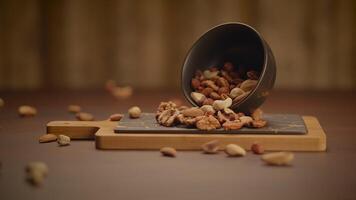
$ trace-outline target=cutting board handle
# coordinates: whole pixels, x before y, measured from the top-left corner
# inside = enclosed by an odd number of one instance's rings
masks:
[[[101,129],[109,129],[113,130],[116,125],[117,127],[117,122],[115,122],[106,120],[104,121],[52,121],[47,124],[47,133],[56,134],[54,135],[59,135],[61,134],[66,135],[73,139],[94,139],[95,135],[95,133],[99,131]]]

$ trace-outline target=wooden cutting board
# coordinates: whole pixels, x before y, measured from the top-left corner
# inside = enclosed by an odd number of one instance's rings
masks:
[[[317,119],[311,116],[304,116],[280,114],[268,114],[263,117],[268,121],[268,126],[261,129],[253,129],[245,128],[235,131],[227,131],[220,129],[212,131],[200,131],[196,129],[181,127],[163,127],[156,123],[153,113],[144,113],[141,118],[137,119],[124,118],[120,122],[104,121],[52,121],[47,124],[47,133],[67,135],[73,139],[95,139],[95,144],[98,149],[121,149],[144,150],[152,150],[167,146],[173,147],[179,150],[200,150],[202,144],[212,140],[220,140],[222,150],[226,145],[232,143],[237,144],[248,150],[252,143],[258,142],[264,146],[266,150],[281,151],[326,151],[326,136]]]

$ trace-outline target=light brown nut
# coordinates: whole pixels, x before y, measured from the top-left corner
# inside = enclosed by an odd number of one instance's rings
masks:
[[[4,100],[1,98],[0,99],[0,108],[4,106],[5,104]]]
[[[246,155],[246,151],[241,147],[235,144],[228,144],[227,146],[226,144],[225,152],[228,156],[235,157],[240,156],[244,156]]]
[[[206,98],[203,102],[203,105],[212,105],[214,101],[214,100],[210,98]]]
[[[219,147],[219,141],[217,140],[214,140],[210,141],[202,145],[202,150],[205,152],[203,153],[210,154],[214,154],[218,153]]]
[[[128,115],[129,113],[130,118],[139,118],[141,115],[141,110],[138,106],[135,106],[131,107],[128,111]]]
[[[57,140],[57,136],[53,134],[45,134],[39,137],[39,142],[41,143],[52,142]]]
[[[220,95],[225,94],[229,94],[229,90],[230,91],[228,87],[221,87],[220,89],[219,87],[218,94]]]
[[[272,153],[264,154],[261,158],[265,163],[269,165],[282,166],[288,165],[292,162],[294,158],[294,154],[290,152],[274,152],[276,153]]]
[[[233,121],[227,121],[222,125],[225,131],[226,130],[238,130],[242,128],[244,124],[241,122],[237,120]]]
[[[261,128],[266,126],[267,125],[267,121],[263,120],[259,119],[261,120],[256,120],[252,121],[251,127],[252,126],[254,128]]]
[[[179,109],[177,110],[182,111],[189,108],[189,107],[184,105],[177,108]]]
[[[195,117],[204,115],[204,113],[200,108],[196,107],[191,107],[193,108],[189,108],[182,111],[180,112],[186,117]]]
[[[238,88],[233,88],[230,92],[230,97],[233,99],[236,97],[241,95],[245,93],[242,89]]]
[[[200,109],[206,114],[213,114],[211,115],[215,114],[216,111],[214,110],[213,106],[209,105],[203,105]]]
[[[203,105],[202,104],[206,98],[204,94],[196,92],[192,92],[191,95],[191,96],[194,101],[195,102],[199,105]]]
[[[251,146],[251,151],[255,154],[262,154],[264,153],[264,149],[262,145],[258,143],[253,143]]]
[[[193,89],[198,89],[200,85],[200,81],[198,79],[194,78],[191,80],[191,85]]]
[[[212,88],[206,87],[208,88],[205,88],[200,92],[206,96],[209,96],[211,92],[212,93],[214,90]]]
[[[259,78],[259,73],[257,71],[251,70],[252,71],[248,71],[246,74],[249,79],[254,80],[258,80]]]
[[[220,87],[224,87],[229,88],[230,84],[229,83],[225,78],[221,77],[219,77],[216,81],[216,85],[218,85]]]
[[[71,113],[77,113],[81,111],[81,107],[78,105],[69,105],[68,107],[68,111]]]
[[[112,89],[112,95],[117,98],[120,99],[125,99],[131,97],[133,93],[133,88],[130,86],[125,86],[123,87],[116,87]]]
[[[216,71],[206,70],[203,72],[203,76],[207,79],[211,79],[217,76],[219,72],[220,71]]]
[[[233,103],[234,104],[236,104],[240,102],[244,99],[246,98],[244,97],[246,97],[250,94],[250,90],[249,92],[245,92],[242,94],[234,98]]]
[[[232,99],[230,98],[228,98],[224,100],[215,100],[213,104],[214,109],[217,111],[222,110],[226,108],[229,108],[230,107],[232,103]]]
[[[167,110],[165,110],[161,113],[160,114],[157,119],[158,123],[164,126],[168,127],[173,126],[176,121],[176,119],[180,121],[183,121],[183,119],[178,119],[178,115],[181,113],[177,110],[179,109],[171,108]]]
[[[177,156],[177,152],[174,148],[170,147],[164,147],[160,149],[161,154],[164,156],[171,157],[175,157]]]
[[[225,114],[235,114],[235,112],[229,108],[224,108],[223,111]]]
[[[221,96],[216,92],[212,92],[212,94],[211,92],[209,96],[214,100],[221,100]]]
[[[252,124],[253,120],[250,116],[241,116],[243,117],[239,117],[239,119],[241,122],[242,123],[246,126],[248,126]]]
[[[37,109],[31,106],[26,105],[22,105],[24,106],[20,106],[18,109],[18,112],[20,116],[25,117],[33,116],[37,114]]]
[[[117,113],[115,114],[110,115],[109,120],[112,121],[119,121],[125,116],[122,114]]]
[[[217,116],[218,121],[222,124],[230,120],[229,117],[220,111],[218,111]]]
[[[60,146],[64,146],[69,145],[71,140],[70,137],[69,137],[65,135],[59,135],[57,139],[57,141]]]
[[[260,109],[258,108],[253,111],[255,112],[252,112],[251,116],[253,119],[257,121],[260,120],[263,113],[264,112]]]
[[[76,114],[76,118],[81,121],[92,121],[94,120],[94,116],[92,114],[84,112],[80,112]]]
[[[258,82],[257,80],[253,80],[247,79],[249,80],[244,80],[246,81],[242,82],[240,88],[246,92],[249,91],[253,90],[256,86]]]
[[[196,122],[196,127],[200,130],[213,130],[221,127],[220,123],[219,122],[214,116],[210,115],[208,116],[204,116],[203,118]]]
[[[32,184],[35,186],[39,186],[43,184],[44,180],[44,178],[48,175],[49,169],[48,171],[48,167],[45,163],[41,162],[31,162],[26,166],[27,180]]]
[[[234,70],[234,67],[232,63],[230,62],[225,62],[223,68],[223,70],[230,72]]]
[[[204,82],[203,80],[201,84],[203,85],[203,86],[212,88],[214,91],[218,91],[219,87],[213,82],[215,81],[209,80],[204,80]]]

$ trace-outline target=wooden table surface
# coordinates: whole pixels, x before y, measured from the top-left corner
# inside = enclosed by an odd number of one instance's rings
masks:
[[[15,199],[111,199],[202,199],[206,200],[229,199],[289,199],[343,199],[347,200],[356,199],[356,92],[299,92],[275,91],[262,107],[266,113],[292,113],[317,116],[327,135],[328,151],[320,153],[297,153],[292,167],[270,167],[263,164],[258,156],[248,153],[246,157],[238,158],[227,158],[223,152],[216,155],[206,155],[195,151],[179,152],[177,158],[162,157],[158,151],[110,151],[96,150],[93,141],[73,141],[70,146],[60,147],[56,143],[38,144],[38,136],[45,133],[45,125],[50,120],[74,120],[74,116],[66,111],[67,104],[79,104],[86,111],[94,114],[98,120],[107,118],[111,113],[126,112],[129,106],[138,105],[146,112],[153,112],[160,101],[175,98],[182,98],[179,92],[159,92],[137,91],[130,100],[117,101],[103,91],[56,91],[44,92],[4,92],[0,94],[7,104],[0,111],[0,160],[2,164],[0,171],[0,200]],[[42,187],[34,188],[25,181],[24,166],[31,161],[45,161],[50,169],[49,175]],[[39,112],[37,116],[30,118],[20,118],[17,114],[17,106],[27,104],[36,106]]]

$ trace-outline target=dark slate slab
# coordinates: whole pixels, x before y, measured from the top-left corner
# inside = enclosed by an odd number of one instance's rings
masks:
[[[243,128],[239,130],[231,130],[227,131],[222,129],[219,129],[211,131],[201,131],[197,129],[193,128],[188,128],[183,126],[179,127],[166,127],[159,125],[156,121],[154,113],[143,113],[139,119],[130,119],[127,115],[119,122],[119,126],[115,130],[116,133],[181,133],[181,134],[194,132],[198,133],[211,134],[285,134],[289,135],[293,134],[298,135],[307,133],[307,129],[301,116],[292,114],[264,114],[263,119],[267,120],[268,124],[267,126],[259,129],[249,128]]]

